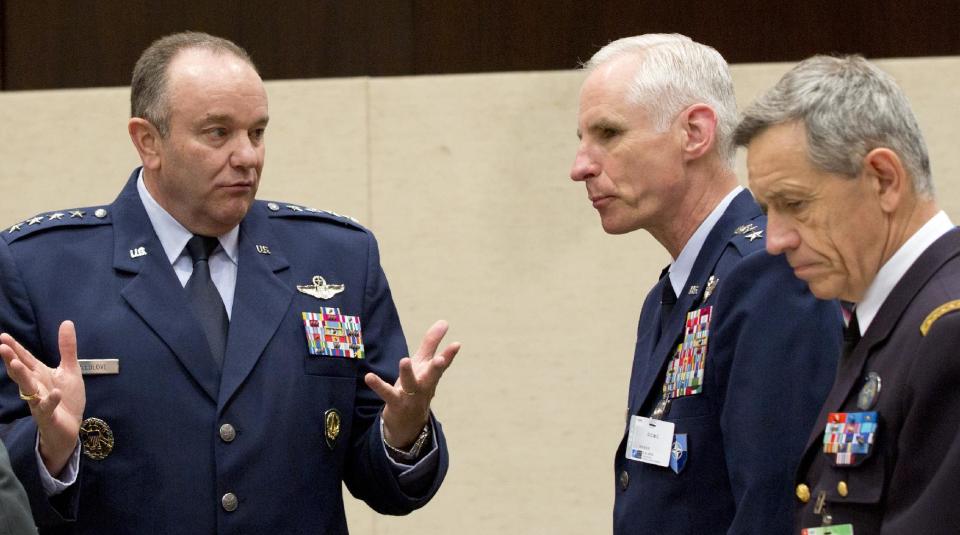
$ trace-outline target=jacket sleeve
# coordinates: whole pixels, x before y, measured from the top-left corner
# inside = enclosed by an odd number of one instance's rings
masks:
[[[728,534],[789,533],[792,528],[793,503],[792,480],[804,445],[834,378],[842,331],[842,324],[838,303],[816,299],[801,280],[796,279],[782,256],[771,256],[761,250],[748,255],[730,272],[718,291],[715,347],[719,358],[728,368],[721,380],[722,411],[720,424],[729,479],[735,502],[735,516]]]
[[[36,457],[36,443],[37,429],[25,402],[19,399],[17,385],[7,376],[5,368],[0,369],[0,438],[6,444],[13,469],[26,491],[35,520],[41,527],[59,525],[76,518],[79,494],[79,481],[64,492],[54,497],[47,497],[40,480],[40,469]],[[37,327],[34,310],[7,241],[0,239],[0,332],[8,333],[48,365],[57,365],[50,359],[51,349],[43,346],[43,341]]]
[[[399,360],[407,355],[408,351],[397,313],[386,278],[380,265],[378,248],[374,237],[368,233],[368,251],[366,284],[364,298],[363,334],[365,351],[364,367],[358,378],[352,441],[353,446],[344,477],[347,487],[354,496],[365,501],[369,506],[380,513],[397,515],[406,514],[426,504],[438,490],[447,470],[448,456],[444,435],[438,422],[431,416],[437,457],[426,461],[435,463],[434,469],[418,473],[414,481],[401,483],[399,471],[389,458],[384,448],[380,431],[380,414],[384,402],[363,382],[363,375],[369,371],[392,383],[396,380],[399,370]]]

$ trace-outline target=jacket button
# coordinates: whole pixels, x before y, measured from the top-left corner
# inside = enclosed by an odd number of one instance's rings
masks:
[[[233,441],[236,437],[236,432],[234,427],[230,423],[225,423],[220,427],[219,432],[219,436],[223,441],[228,443]]]
[[[846,497],[848,494],[848,487],[846,482],[844,481],[840,481],[837,486],[837,490],[838,494],[842,497]]]
[[[800,483],[796,488],[796,497],[803,503],[809,502],[811,496],[809,487],[805,484]]]
[[[236,511],[238,505],[238,501],[237,496],[233,493],[226,493],[221,499],[221,504],[224,510],[228,512]]]
[[[622,470],[619,475],[619,483],[621,490],[626,490],[629,484],[629,475],[626,470]]]

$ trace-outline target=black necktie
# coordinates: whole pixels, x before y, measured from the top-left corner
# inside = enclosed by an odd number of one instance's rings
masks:
[[[856,312],[855,310],[851,310],[851,314],[849,322],[844,330],[842,353],[842,357],[845,358],[849,356],[852,352],[861,338],[860,330]]]
[[[661,333],[664,332],[667,326],[668,320],[674,306],[677,301],[677,297],[673,289],[669,276],[669,272],[665,269],[664,272],[666,273],[661,280],[663,284],[661,296]]]
[[[186,248],[193,262],[193,272],[185,287],[189,300],[205,334],[212,354],[219,368],[222,367],[225,353],[226,341],[229,322],[222,299],[211,277],[208,259],[218,244],[218,238],[195,235],[189,241]]]

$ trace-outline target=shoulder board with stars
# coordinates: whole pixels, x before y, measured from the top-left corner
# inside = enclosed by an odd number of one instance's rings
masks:
[[[745,221],[736,227],[733,232],[730,241],[744,254],[759,248],[761,249],[765,247],[765,229],[761,225],[762,221],[758,221],[756,219]]]
[[[34,234],[40,231],[61,228],[109,224],[111,220],[108,207],[101,206],[66,210],[43,213],[0,229],[0,235],[9,243]]]
[[[271,201],[258,201],[263,207],[270,217],[295,217],[317,219],[337,222],[357,229],[366,230],[355,218],[330,211],[297,205]]]

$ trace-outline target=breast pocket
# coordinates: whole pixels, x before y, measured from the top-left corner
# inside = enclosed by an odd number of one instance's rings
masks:
[[[304,360],[304,372],[308,375],[352,378],[356,378],[359,372],[359,359],[351,358],[312,355],[307,354]]]

